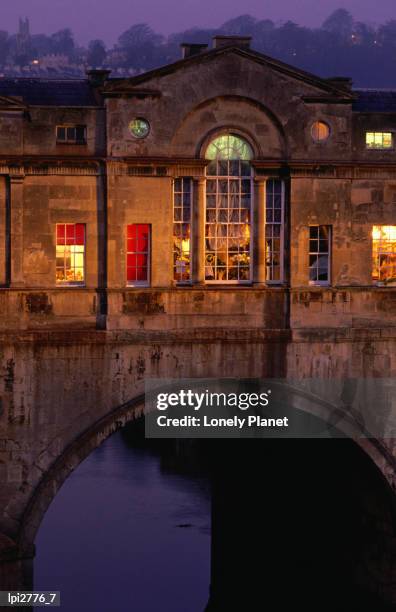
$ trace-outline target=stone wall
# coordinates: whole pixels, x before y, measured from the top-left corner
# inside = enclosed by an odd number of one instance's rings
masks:
[[[127,418],[132,418],[135,410],[132,399],[142,397],[145,377],[253,377],[325,378],[395,376],[395,337],[377,338],[362,334],[345,336],[335,331],[326,338],[323,333],[302,332],[291,337],[289,331],[275,332],[253,329],[211,329],[176,331],[129,331],[100,332],[76,331],[72,333],[58,332],[34,332],[9,335],[3,334],[1,340],[0,478],[2,482],[0,493],[0,506],[4,509],[0,519],[0,531],[14,539],[18,537],[24,512],[41,480],[71,444],[75,444],[78,453],[78,440],[88,432],[95,436],[97,423],[104,419],[110,424],[107,435],[126,421],[123,406],[133,403]],[[389,440],[367,445],[365,449],[391,484],[395,476],[393,448]],[[97,435],[97,445],[106,436]]]
[[[350,104],[328,104],[306,103],[303,98],[323,94],[314,83],[276,70],[273,66],[228,52],[195,65],[188,64],[143,77],[140,89],[147,92],[139,97],[139,79],[134,79],[133,88],[126,82],[109,82],[103,93],[110,98],[106,103],[107,114],[108,154],[113,157],[198,157],[205,136],[214,130],[232,127],[250,135],[256,146],[255,154],[258,158],[323,159],[347,160],[350,155],[352,113]],[[312,123],[315,119],[325,120],[331,125],[333,137],[325,146],[313,142],[310,131]],[[137,141],[128,132],[129,122],[136,116],[143,116],[151,123],[151,131],[147,138]],[[127,97],[133,94],[135,89],[133,108]]]
[[[299,378],[394,377],[396,373],[396,288],[372,285],[372,225],[396,223],[396,152],[366,151],[364,140],[365,129],[394,129],[396,117],[353,113],[351,91],[333,90],[327,82],[261,57],[233,49],[133,78],[107,81],[97,108],[26,108],[20,105],[0,112],[0,512],[0,561],[32,557],[35,533],[49,503],[72,469],[118,427],[142,413],[145,377],[294,377]],[[245,137],[253,149],[253,282],[248,286],[205,286],[202,271],[205,192],[205,147],[211,138],[227,130]],[[183,175],[194,180],[192,287],[175,287],[173,279],[172,180]],[[286,184],[285,280],[277,286],[265,285],[265,180],[279,176]],[[57,288],[55,270],[55,223],[86,223],[86,286]],[[126,226],[134,222],[152,225],[151,288],[126,287]],[[312,287],[309,283],[309,225],[332,225],[331,287]],[[394,488],[396,451],[392,440],[358,440],[389,489]],[[56,125],[66,123],[87,124],[87,145],[58,145],[55,140]],[[146,139],[132,138],[128,124],[136,117],[145,117],[152,127]],[[314,120],[327,121],[331,135],[324,143],[314,142],[310,129]]]
[[[67,156],[72,157],[83,156],[88,157],[104,155],[105,149],[105,118],[103,110],[99,108],[78,108],[39,106],[33,106],[27,110],[1,111],[0,134],[0,155],[10,156],[15,155],[38,156],[44,158],[50,156],[62,157]],[[56,141],[56,126],[65,125],[83,125],[87,127],[86,145],[61,144]]]

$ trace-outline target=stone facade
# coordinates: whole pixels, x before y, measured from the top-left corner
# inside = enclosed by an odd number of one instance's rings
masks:
[[[365,132],[393,132],[396,128],[396,100],[386,110],[373,108],[371,92],[354,92],[348,79],[321,79],[249,50],[246,39],[222,39],[209,51],[188,55],[178,63],[129,79],[112,79],[104,72],[90,73],[88,81],[68,84],[9,83],[9,95],[0,96],[0,398],[0,535],[0,557],[9,561],[32,555],[35,534],[46,508],[70,471],[116,428],[142,412],[145,376],[392,377],[396,372],[396,286],[377,286],[372,279],[372,225],[396,225],[396,150],[367,149]],[[244,284],[206,283],[204,268],[205,150],[211,139],[227,131],[250,144],[253,189],[251,281]],[[176,285],[173,269],[173,183],[179,177],[191,178],[193,186],[190,284]],[[268,179],[284,181],[284,241],[281,255],[284,273],[279,282],[267,283],[265,253],[265,192]],[[56,224],[85,224],[85,284],[56,285]],[[148,287],[128,286],[126,274],[126,225],[142,223],[151,226],[151,273]],[[309,226],[331,226],[330,278],[325,287],[310,283]],[[396,454],[392,440],[359,441],[389,485],[394,488]],[[57,126],[85,126],[84,142],[58,142]],[[128,127],[135,118],[147,119],[151,128],[146,138],[135,138]],[[312,124],[318,120],[330,128],[330,136],[321,142],[312,138]],[[384,598],[395,599],[395,574],[387,573]]]

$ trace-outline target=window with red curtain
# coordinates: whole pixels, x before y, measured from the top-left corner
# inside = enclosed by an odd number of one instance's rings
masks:
[[[127,283],[130,285],[148,285],[150,281],[150,267],[151,229],[149,224],[131,224],[127,226]]]
[[[85,280],[85,224],[77,223],[61,223],[56,225],[56,284],[83,284]]]

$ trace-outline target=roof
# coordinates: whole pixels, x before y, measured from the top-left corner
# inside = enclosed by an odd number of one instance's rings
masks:
[[[353,93],[357,96],[353,104],[353,110],[357,112],[390,112],[388,113],[396,112],[396,90],[382,89],[355,89]]]
[[[278,60],[249,48],[231,45],[209,49],[200,53],[186,57],[174,62],[135,76],[129,77],[109,79],[106,83],[103,92],[105,96],[110,93],[121,92],[127,83],[128,87],[133,87],[157,77],[160,77],[172,73],[185,66],[192,65],[207,61],[220,55],[227,54],[236,54],[250,59],[260,64],[265,65],[281,73],[311,85],[328,94],[330,93],[346,100],[354,98],[352,92],[334,81],[325,79],[291,65]]]
[[[85,107],[94,106],[98,106],[98,102],[95,98],[94,91],[87,80],[78,80],[68,79],[58,80],[34,78],[0,78],[0,96],[19,98],[27,105],[48,106]]]
[[[342,98],[346,101],[353,101],[353,111],[358,112],[396,113],[396,90],[384,89],[355,89],[351,91],[339,86],[333,79],[323,79],[294,67],[252,50],[229,46],[209,50],[133,77],[108,79],[102,92],[105,96],[113,93],[117,94],[126,87],[133,92],[137,86],[155,77],[167,74],[176,70],[183,65],[207,60],[210,57],[225,53],[236,53],[270,66],[274,69],[309,83],[336,97]],[[88,79],[55,79],[33,78],[16,78],[0,77],[0,98],[8,98],[27,106],[88,107],[101,106],[100,101]],[[140,90],[136,93],[151,93]]]

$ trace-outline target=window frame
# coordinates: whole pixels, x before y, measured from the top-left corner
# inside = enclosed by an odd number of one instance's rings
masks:
[[[333,228],[331,224],[310,224],[308,227],[309,232],[308,239],[308,282],[309,286],[313,286],[330,287],[332,282],[332,244]],[[327,255],[327,264],[328,280],[325,281],[321,280],[311,280],[310,277],[310,256],[314,255],[318,257],[322,255]],[[311,239],[311,228],[315,228],[314,227],[319,229],[322,227],[328,228],[328,249],[325,253],[318,251],[311,251],[310,243]],[[316,238],[319,242],[320,237]]]
[[[379,278],[376,281],[373,277],[374,249],[374,240],[373,236],[374,228],[393,227],[395,228],[395,234],[396,232],[396,225],[382,224],[373,224],[371,232],[371,251],[372,259],[371,278],[373,286],[383,288],[396,288],[396,278],[394,281],[388,282]],[[396,255],[396,246],[394,253],[387,251],[381,251],[378,247],[377,256],[380,257],[380,255]],[[378,269],[380,272],[380,265],[378,265]],[[379,241],[380,245],[381,243],[380,239]]]
[[[251,162],[254,156],[253,148],[249,141],[239,133],[232,130],[225,130],[212,137],[207,143],[205,151],[205,157],[209,163],[205,171],[204,210],[204,260],[203,264],[204,270],[204,281],[206,285],[231,286],[248,286],[253,284],[253,263],[255,232],[254,223],[254,204],[255,200],[254,179],[254,172]],[[238,266],[238,276],[239,274],[239,267],[248,268],[249,272],[249,279],[231,279],[223,280],[206,278],[206,260],[208,251],[206,242],[208,238],[206,234],[208,224],[219,225],[224,224],[219,221],[212,223],[207,222],[208,198],[208,180],[213,180],[217,183],[215,192],[209,192],[209,195],[214,195],[216,198],[216,207],[208,210],[216,210],[216,220],[217,218],[217,211],[221,209],[217,205],[217,198],[219,194],[226,195],[219,191],[219,181],[223,180],[227,180],[227,189],[228,205],[225,210],[229,211],[231,210],[229,197],[233,194],[229,191],[230,180],[249,180],[250,186],[249,197],[250,201],[249,212],[249,252],[249,266]],[[208,155],[208,151],[215,145],[217,148],[216,141],[224,136],[228,136],[238,139],[242,142],[247,157],[243,156],[236,158],[220,157]],[[233,175],[229,173],[229,166],[227,174],[217,174],[218,168],[218,162],[224,162],[228,164],[233,161],[240,163],[245,162],[249,164],[249,174],[243,175],[244,174]],[[214,162],[216,163],[216,174],[208,174],[207,171],[208,166]],[[244,194],[241,190],[241,183],[238,190],[239,201],[238,211],[245,210],[241,205],[241,199]],[[228,271],[230,267],[227,263],[224,267],[228,277]],[[227,221],[223,223],[232,226],[233,222]],[[216,247],[212,252],[217,253],[217,236],[216,239]],[[227,236],[227,254],[229,253],[228,248],[228,233]],[[238,223],[234,222],[235,225],[242,225],[241,221]]]
[[[265,219],[264,228],[260,228],[260,231],[264,231],[264,245],[265,250],[264,254],[265,260],[265,283],[268,285],[279,285],[285,282],[284,272],[285,268],[285,212],[285,196],[286,192],[285,185],[285,181],[278,177],[265,180],[265,191],[264,195],[265,199]],[[280,227],[280,258],[279,256],[280,264],[280,279],[267,279],[267,263],[266,259],[267,247],[267,242],[266,229],[267,225],[272,225],[270,226],[279,225]],[[267,222],[267,203],[268,185],[269,181],[279,181],[281,184],[281,222]],[[274,212],[275,208],[273,205],[272,209]]]
[[[150,223],[134,222],[132,223],[127,223],[125,227],[125,255],[126,253],[125,262],[125,279],[126,287],[131,288],[143,288],[151,286],[152,270],[152,257],[151,253],[152,249],[152,226]],[[128,281],[128,254],[146,254],[145,252],[133,251],[128,251],[128,226],[138,226],[143,225],[148,227],[148,235],[147,258],[147,280]]]
[[[368,151],[391,151],[395,149],[395,135],[394,131],[390,130],[383,131],[367,130],[365,132],[365,149]],[[391,138],[391,144],[389,147],[379,146],[369,146],[367,142],[367,138],[369,134],[372,134],[375,138],[375,134],[381,134],[383,138],[384,134],[390,134]]]
[[[205,215],[204,234],[205,246],[204,255],[205,259],[204,264],[204,269],[205,283],[213,285],[235,285],[251,285],[253,281],[253,261],[254,227],[253,219],[254,209],[254,176],[252,166],[250,169],[250,175],[239,177],[239,180],[249,180],[250,184],[250,205],[249,210],[250,214],[249,227],[250,234],[249,247],[249,279],[233,279],[229,280],[209,279],[206,278],[206,259],[207,253],[206,242],[207,238],[206,233],[206,227],[208,224],[206,219],[207,203],[207,178],[215,180],[217,184],[219,180],[227,180],[231,177],[220,175],[212,175],[206,176],[205,185]],[[230,207],[228,206],[225,210],[229,211]],[[218,196],[217,191],[214,195]],[[218,211],[217,206],[214,210]],[[228,191],[227,193],[228,197],[230,194]],[[227,226],[231,224],[228,221]],[[226,265],[225,269],[229,269]],[[242,208],[237,209],[242,211]]]
[[[328,142],[331,136],[332,130],[330,124],[326,121],[322,119],[317,119],[312,122],[312,123],[310,127],[310,132],[311,138],[314,144],[317,144],[322,145]],[[315,128],[320,125],[322,125],[327,128],[328,132],[326,137],[321,139],[317,138],[314,136],[314,132]]]
[[[141,116],[137,116],[129,122],[128,127],[129,132],[135,139],[140,140],[144,139],[148,137],[151,131],[151,125],[149,121],[145,118]],[[145,133],[141,135],[137,134],[133,131],[133,126],[134,122],[142,122],[146,127],[146,131]]]
[[[56,125],[56,143],[59,145],[75,145],[82,146],[87,145],[87,125],[83,124],[64,123]],[[69,139],[67,136],[67,129],[74,129],[76,134],[77,129],[83,129],[84,133],[83,139],[77,139],[77,137],[73,139]],[[59,137],[59,130],[65,129],[65,139],[61,140]]]
[[[192,243],[193,235],[193,211],[194,195],[195,191],[194,186],[194,181],[192,177],[184,176],[179,176],[174,178],[173,183],[173,189],[172,191],[173,197],[172,218],[173,216],[172,227],[172,266],[173,274],[172,278],[176,286],[190,286],[193,282],[192,274],[193,270],[193,241]],[[189,279],[181,280],[176,280],[175,251],[175,225],[185,225],[185,224],[190,226],[189,262]],[[175,221],[175,209],[180,207],[183,218],[184,206],[183,195],[185,194],[183,181],[190,181],[190,200],[189,204],[190,210],[190,214],[189,221],[179,220]],[[181,206],[177,207],[175,205],[175,196],[179,194],[182,196]],[[176,191],[176,181],[181,180],[181,191]]]
[[[62,280],[58,281],[56,278],[56,274],[58,267],[56,263],[57,258],[57,254],[55,254],[55,280],[56,286],[61,287],[86,287],[86,256],[87,234],[87,227],[86,223],[74,222],[63,222],[55,224],[55,252],[58,246],[73,246],[71,245],[58,245],[58,226],[65,226],[65,238],[66,236],[66,226],[71,225],[75,226],[77,225],[81,225],[84,227],[83,260],[83,268],[84,280],[80,281],[76,280],[70,281],[66,280]]]

